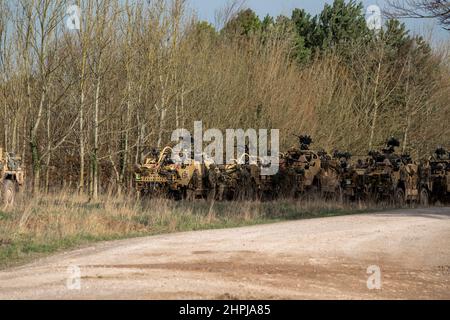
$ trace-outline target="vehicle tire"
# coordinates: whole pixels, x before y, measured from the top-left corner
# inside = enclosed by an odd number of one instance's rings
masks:
[[[316,185],[312,185],[309,189],[305,191],[302,197],[304,200],[305,201],[309,202],[313,202],[319,199],[321,195],[320,196],[319,190],[320,190]]]
[[[420,193],[419,200],[420,205],[425,207],[429,206],[429,194],[427,190],[428,189],[421,189]]]
[[[2,187],[1,194],[1,204],[3,209],[10,209],[15,206],[14,205],[16,193],[16,186],[14,182],[10,180],[4,180],[1,187]]]
[[[405,197],[405,193],[403,189],[399,188],[398,188],[395,193],[395,203],[397,206],[401,206],[401,207],[405,205],[406,201]]]

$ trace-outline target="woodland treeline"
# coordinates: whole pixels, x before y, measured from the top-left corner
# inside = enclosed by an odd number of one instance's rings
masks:
[[[282,149],[297,143],[293,134],[306,133],[312,135],[316,145],[331,151],[336,148],[362,154],[382,145],[388,136],[395,136],[402,141],[403,150],[416,158],[423,156],[440,144],[449,147],[450,127],[450,78],[448,54],[420,37],[411,35],[402,23],[393,19],[386,21],[381,31],[375,33],[367,28],[364,7],[355,1],[336,0],[315,17],[300,9],[295,9],[290,16],[260,18],[251,10],[231,4],[222,10],[216,26],[198,19],[185,0],[91,0],[75,1],[82,10],[80,31],[68,30],[64,20],[67,7],[74,2],[63,0],[0,0],[0,88],[1,146],[23,157],[27,170],[29,186],[34,191],[51,191],[65,187],[94,196],[109,188],[118,191],[130,189],[134,164],[141,162],[151,147],[162,147],[169,141],[172,130],[183,127],[192,131],[194,121],[202,120],[205,128],[279,128]]]

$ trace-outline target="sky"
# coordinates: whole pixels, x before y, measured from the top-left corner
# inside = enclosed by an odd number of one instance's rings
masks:
[[[268,14],[273,16],[284,15],[290,16],[290,14],[294,8],[302,8],[314,15],[318,13],[322,10],[325,3],[332,3],[334,0],[247,0],[245,6],[250,8],[256,12],[261,18]],[[444,30],[438,26],[434,20],[405,19],[404,21],[413,34],[422,34],[426,39],[430,39],[437,44],[441,42],[450,40],[450,32]],[[226,0],[188,0],[191,6],[196,12],[199,18],[214,23],[216,10],[225,6],[229,2]],[[375,4],[382,9],[386,7],[385,0],[360,0],[366,8],[370,5]]]

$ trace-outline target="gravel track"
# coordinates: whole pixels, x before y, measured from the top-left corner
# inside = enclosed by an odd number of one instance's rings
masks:
[[[179,233],[103,243],[42,259],[30,264],[0,272],[0,299],[434,299],[450,299],[450,208],[431,208],[427,209],[396,210],[388,212],[294,221],[230,229]],[[381,289],[369,290],[367,286],[367,268],[374,265],[381,269]],[[77,288],[76,270],[80,271],[79,291]]]

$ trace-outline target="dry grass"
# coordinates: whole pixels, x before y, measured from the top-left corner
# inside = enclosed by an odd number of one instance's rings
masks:
[[[232,227],[292,219],[310,218],[361,212],[370,208],[365,205],[344,205],[334,202],[314,201],[304,202],[292,200],[282,200],[274,202],[228,202],[224,203],[200,201],[192,202],[177,202],[161,199],[137,201],[132,197],[122,196],[103,196],[100,201],[95,203],[89,202],[88,198],[68,192],[63,192],[52,195],[43,195],[30,199],[22,199],[14,210],[0,213],[0,267],[5,267],[60,250],[81,246],[91,242],[182,231]]]

